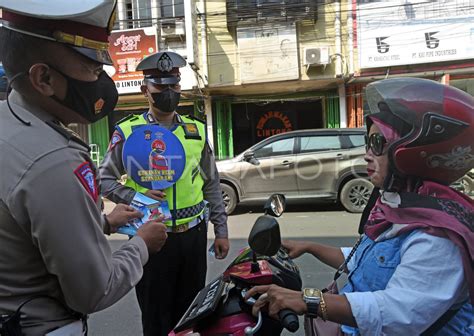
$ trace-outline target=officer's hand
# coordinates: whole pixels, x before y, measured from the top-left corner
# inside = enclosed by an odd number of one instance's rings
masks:
[[[166,196],[166,193],[160,190],[147,190],[145,193],[145,195],[151,198],[156,200],[161,201],[165,200]]]
[[[167,238],[166,226],[162,222],[164,217],[160,216],[157,220],[148,221],[139,228],[136,235],[141,237],[144,241],[147,247],[150,254],[155,253],[161,250],[165,243]]]
[[[228,238],[216,238],[214,244],[215,251],[215,255],[216,259],[223,259],[227,256],[229,249],[229,243]]]
[[[119,227],[124,225],[131,220],[143,217],[143,213],[126,204],[117,204],[113,210],[106,216],[108,222],[110,226],[110,233],[115,233]]]

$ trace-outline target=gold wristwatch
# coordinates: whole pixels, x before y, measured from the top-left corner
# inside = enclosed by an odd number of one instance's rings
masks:
[[[322,298],[322,294],[320,290],[312,288],[304,288],[303,291],[303,299],[307,306],[307,310],[306,315],[309,317],[313,317],[313,318],[317,317],[318,308],[319,308]]]

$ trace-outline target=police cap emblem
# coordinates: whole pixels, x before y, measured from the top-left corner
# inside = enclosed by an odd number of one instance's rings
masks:
[[[173,68],[173,62],[169,55],[167,53],[163,53],[162,55],[157,62],[157,69],[162,72],[170,72]]]

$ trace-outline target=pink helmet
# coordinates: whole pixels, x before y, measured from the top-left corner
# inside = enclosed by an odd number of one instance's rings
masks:
[[[413,176],[436,181],[446,184],[450,184],[461,177],[474,167],[474,97],[456,88],[430,80],[414,78],[397,78],[378,81],[370,84],[366,88],[366,97],[369,109],[368,128],[371,115],[391,126],[400,134],[400,138],[388,146],[388,156],[390,165],[395,174],[402,176]]]

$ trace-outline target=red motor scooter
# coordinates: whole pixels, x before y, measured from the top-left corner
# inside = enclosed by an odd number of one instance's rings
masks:
[[[202,336],[218,336],[280,335],[284,327],[292,332],[298,331],[299,325],[298,318],[294,312],[286,309],[279,312],[279,320],[275,320],[260,312],[257,319],[251,314],[252,306],[256,298],[251,298],[245,302],[244,297],[248,289],[256,285],[274,284],[295,290],[301,290],[302,283],[298,268],[281,245],[281,241],[279,225],[274,217],[278,217],[283,213],[285,206],[285,197],[279,193],[271,196],[265,205],[265,214],[257,219],[249,235],[248,241],[250,247],[243,249],[222,275],[214,280],[201,290],[169,336],[181,336],[198,333]]]

